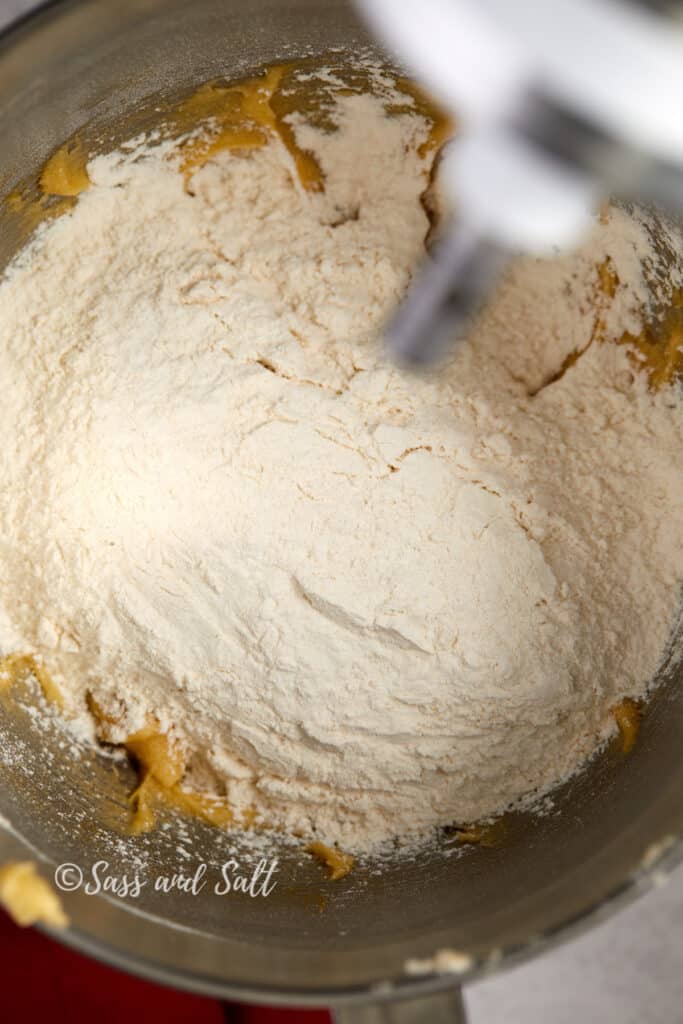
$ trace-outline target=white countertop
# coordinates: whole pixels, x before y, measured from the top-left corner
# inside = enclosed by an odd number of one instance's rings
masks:
[[[465,993],[472,1024],[593,1024],[677,1024],[683,1020],[683,972],[681,958],[681,942],[683,938],[683,870],[679,868],[665,886],[644,896],[605,923],[579,938],[518,968],[472,986]]]
[[[683,867],[677,871],[663,888],[653,891],[589,933],[529,963],[469,987],[465,992],[471,1024],[575,1024],[579,1022],[607,1024],[677,1024],[683,1020]],[[31,0],[0,0],[0,26],[35,5]]]

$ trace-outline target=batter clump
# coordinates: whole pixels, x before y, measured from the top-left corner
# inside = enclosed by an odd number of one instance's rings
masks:
[[[674,306],[681,264],[658,276],[647,221],[613,208],[578,254],[516,263],[473,329],[439,374],[417,378],[386,363],[381,328],[423,256],[430,225],[423,199],[443,125],[383,68],[368,73],[369,88],[355,90],[327,68],[325,123],[280,101],[282,132],[268,116],[249,128],[259,144],[214,146],[226,123],[175,139],[141,139],[87,162],[84,186],[66,214],[44,226],[8,269],[0,288],[3,469],[0,520],[0,673],[30,657],[58,689],[70,725],[83,736],[129,746],[143,768],[138,825],[150,824],[149,801],[160,792],[222,824],[264,824],[355,851],[444,824],[479,821],[547,790],[573,773],[615,729],[614,707],[644,697],[672,638],[683,575],[683,420],[676,379],[678,347],[667,347],[667,373],[637,346],[649,317]]]

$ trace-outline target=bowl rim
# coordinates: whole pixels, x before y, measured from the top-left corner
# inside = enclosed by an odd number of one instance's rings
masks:
[[[587,932],[593,927],[604,922],[645,894],[666,884],[672,874],[683,862],[683,839],[672,834],[647,848],[639,864],[616,886],[573,916],[532,937],[525,942],[497,949],[485,956],[473,959],[471,964],[460,973],[434,971],[423,975],[400,974],[373,984],[320,988],[288,988],[265,984],[258,987],[248,983],[224,981],[188,968],[170,967],[151,957],[140,958],[75,926],[58,929],[38,923],[36,929],[65,946],[107,965],[161,985],[219,999],[283,1007],[319,1007],[363,1004],[401,999],[418,999],[446,991],[523,964]],[[0,862],[9,851],[15,857],[19,846],[35,861],[37,851],[10,826],[6,831],[0,820]],[[125,901],[105,896],[96,896],[94,900],[104,900],[128,914],[133,923],[136,914]],[[162,931],[177,930],[175,926],[145,913],[146,920]],[[46,867],[53,868],[52,863],[40,855],[40,865],[44,876]]]

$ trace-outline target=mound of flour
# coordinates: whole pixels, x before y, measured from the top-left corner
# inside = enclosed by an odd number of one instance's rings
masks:
[[[93,736],[86,692],[116,720],[116,740],[155,720],[190,754],[189,782],[225,793],[238,809],[252,806],[272,825],[362,848],[392,835],[483,818],[568,776],[613,729],[612,707],[623,695],[642,695],[666,650],[683,576],[683,415],[671,387],[651,392],[624,346],[594,343],[555,383],[549,383],[571,351],[585,346],[596,327],[596,267],[608,253],[622,283],[603,318],[607,338],[638,327],[647,293],[641,266],[652,255],[646,226],[616,210],[575,256],[518,263],[467,340],[438,375],[417,379],[385,364],[379,341],[380,328],[422,255],[428,224],[420,199],[426,176],[418,151],[428,126],[410,113],[387,120],[378,99],[351,95],[338,100],[339,131],[325,135],[300,123],[298,142],[315,153],[327,177],[323,194],[302,191],[286,151],[275,142],[247,156],[222,154],[196,173],[187,191],[169,145],[134,145],[90,162],[91,186],[69,214],[48,225],[11,265],[0,288],[2,485],[0,492],[0,650],[37,653],[60,686],[75,730]]]

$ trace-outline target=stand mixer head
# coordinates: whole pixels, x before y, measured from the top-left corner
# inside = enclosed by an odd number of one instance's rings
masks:
[[[609,0],[560,0],[551,4],[528,0],[512,4],[503,0],[412,0],[398,5],[389,0],[356,0],[369,24],[460,122],[460,136],[445,149],[439,176],[459,211],[387,329],[390,354],[404,363],[427,366],[435,362],[461,325],[485,299],[502,267],[518,251],[542,256],[577,244],[603,197],[657,204],[674,214],[683,211],[683,124],[679,112],[683,81],[683,5]]]

